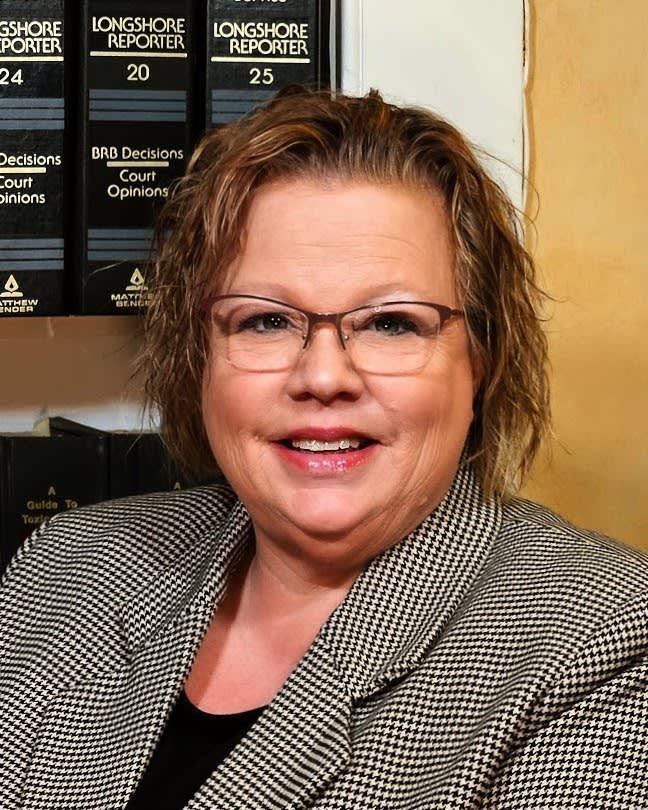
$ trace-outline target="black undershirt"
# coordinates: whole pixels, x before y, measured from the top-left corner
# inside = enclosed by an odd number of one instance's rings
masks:
[[[181,810],[188,802],[213,771],[241,739],[266,707],[261,707],[237,714],[217,715],[204,712],[193,705],[183,690],[170,716],[159,743],[135,792],[125,810]]]

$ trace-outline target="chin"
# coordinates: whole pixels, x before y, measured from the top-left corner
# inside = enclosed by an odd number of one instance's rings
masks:
[[[297,493],[292,497],[286,516],[290,522],[306,535],[332,541],[352,536],[359,530],[365,530],[374,510],[367,505],[363,507],[358,496],[353,497],[350,493],[332,489],[320,489]]]

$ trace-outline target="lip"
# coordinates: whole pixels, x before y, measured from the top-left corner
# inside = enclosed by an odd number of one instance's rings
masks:
[[[319,478],[329,478],[344,475],[360,467],[371,459],[380,445],[379,441],[365,432],[352,427],[343,425],[325,426],[310,425],[295,428],[284,434],[278,435],[273,440],[272,445],[280,459],[294,469],[310,477]],[[369,443],[361,448],[342,451],[312,452],[289,447],[291,441],[312,439],[323,442],[337,441],[346,438],[356,439]]]
[[[323,427],[312,426],[295,429],[284,435],[279,437],[274,441],[287,441],[312,439],[323,442],[330,441],[334,441],[346,438],[351,438],[375,442],[376,440],[369,435],[353,428],[341,426]]]

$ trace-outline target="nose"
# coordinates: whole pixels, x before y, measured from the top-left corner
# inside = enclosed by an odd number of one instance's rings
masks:
[[[296,399],[313,397],[325,403],[329,403],[337,398],[351,400],[359,398],[364,390],[364,380],[353,365],[350,356],[341,343],[337,328],[334,323],[320,323],[313,327],[308,343],[301,353],[297,362],[291,371],[288,382],[288,394]]]

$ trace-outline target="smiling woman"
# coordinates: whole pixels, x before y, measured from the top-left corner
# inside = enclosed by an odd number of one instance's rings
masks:
[[[388,105],[375,93],[361,99],[299,91],[284,94],[240,121],[206,135],[162,214],[143,359],[149,399],[159,410],[167,443],[182,465],[199,474],[219,465],[231,485],[131,499],[63,513],[38,530],[10,565],[0,597],[0,689],[5,710],[0,746],[11,754],[0,783],[10,808],[329,808],[427,808],[622,807],[647,805],[648,560],[604,538],[579,530],[541,507],[514,497],[548,424],[546,354],[532,261],[522,246],[515,211],[457,130],[431,112]]]
[[[222,295],[274,295],[292,304],[321,312],[390,306],[396,314],[410,313],[407,335],[383,336],[375,346],[376,328],[353,317],[341,341],[334,324],[319,323],[308,333],[296,318],[297,352],[278,369],[262,350],[251,370],[234,363],[220,341],[214,339],[204,377],[202,407],[207,435],[218,464],[253,516],[257,546],[278,548],[309,581],[352,580],[369,559],[408,534],[442,500],[455,474],[472,419],[472,405],[480,374],[473,366],[463,319],[453,318],[440,331],[436,309],[410,302],[442,302],[442,306],[457,307],[453,253],[445,210],[439,194],[360,182],[285,181],[265,185],[256,195],[248,212],[245,245],[216,287]],[[295,447],[295,441],[318,442],[363,439],[363,446],[353,449]],[[411,321],[420,307],[435,327],[424,331]],[[358,348],[369,333],[375,339],[366,343],[373,353],[358,366]],[[407,347],[413,338],[421,353],[410,369]],[[412,500],[407,509],[398,508],[406,487]],[[240,328],[228,341],[238,347],[241,338]]]

